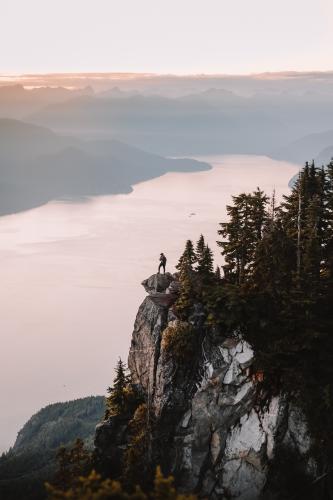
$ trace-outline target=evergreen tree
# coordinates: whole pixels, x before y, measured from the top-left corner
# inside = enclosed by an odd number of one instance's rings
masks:
[[[307,161],[302,171],[300,171],[299,176],[293,187],[290,196],[283,195],[284,201],[281,205],[281,217],[288,233],[296,242],[298,234],[298,223],[300,218],[302,228],[303,227],[304,215],[304,211],[309,199],[309,192],[313,190],[313,185],[309,187],[309,172],[310,168]]]
[[[321,260],[322,249],[321,242],[319,235],[320,213],[320,200],[318,195],[314,195],[311,200],[306,210],[304,224],[303,262],[302,271],[302,284],[308,293],[318,295],[319,287]]]
[[[206,276],[208,276],[212,274],[214,270],[213,252],[211,250],[208,245],[205,245],[199,262],[198,263],[197,270],[199,274]]]
[[[267,219],[267,223],[270,224],[271,228],[274,224],[276,219],[277,206],[276,205],[276,196],[275,189],[273,189],[273,191],[270,202],[270,206],[269,213]]]
[[[106,417],[121,414],[127,411],[128,407],[129,397],[131,394],[129,379],[129,377],[126,373],[126,369],[125,365],[120,357],[115,368],[116,374],[115,378],[113,382],[113,386],[107,389],[108,395],[106,399]]]
[[[305,288],[309,290],[313,287],[313,292],[318,291],[319,277],[324,261],[325,249],[327,246],[327,228],[329,224],[328,194],[329,188],[328,175],[324,169],[316,169],[314,162],[309,165],[308,161],[300,174],[289,196],[284,196],[284,201],[281,206],[280,215],[283,225],[288,235],[294,242],[296,250],[294,260],[294,273],[298,288]]]
[[[256,191],[255,190],[250,198],[251,208],[251,221],[250,223],[255,233],[256,242],[260,241],[262,237],[264,228],[268,219],[269,219],[269,215],[266,208],[268,203],[269,199],[266,194],[262,191],[258,187]],[[274,205],[275,203],[275,195],[274,197]]]
[[[93,470],[87,475],[82,475],[76,479],[70,487],[64,491],[47,483],[46,486],[47,496],[47,500],[106,500],[110,499],[121,500],[197,500],[197,495],[178,494],[174,486],[174,479],[172,476],[164,477],[159,466],[157,468],[153,487],[153,491],[146,493],[137,485],[130,493],[127,486],[120,483],[109,478],[104,478]]]
[[[178,495],[174,486],[174,480],[173,476],[164,477],[159,466],[158,466],[156,470],[156,474],[154,482],[154,490],[151,496],[154,500],[196,500],[196,495],[188,495],[182,494]]]
[[[177,300],[174,305],[175,312],[180,319],[185,320],[187,319],[194,302],[194,295],[193,274],[188,266],[182,266],[180,273],[179,279],[180,285],[180,291]]]
[[[256,249],[251,282],[260,293],[264,292],[276,298],[287,293],[290,289],[292,285],[292,276],[295,248],[292,241],[286,233],[280,221],[273,222],[269,221],[263,233],[262,239],[258,243]]]
[[[201,234],[199,239],[196,245],[196,254],[197,264],[196,271],[201,275],[209,275],[214,272],[213,261],[213,254],[209,246],[205,243],[204,236]]]
[[[196,253],[197,269],[200,269],[200,267],[204,258],[205,248],[206,245],[205,244],[204,236],[201,234],[198,241],[197,240],[196,249]]]
[[[325,193],[327,205],[328,216],[329,222],[327,226],[328,232],[328,237],[331,238],[333,233],[333,157],[331,161],[327,166],[326,170],[327,174],[326,178],[327,182],[326,181],[325,189],[326,193]]]
[[[229,217],[229,222],[224,222],[220,223],[221,229],[217,230],[219,235],[225,238],[221,241],[217,241],[217,243],[222,249],[222,254],[225,258],[226,264],[224,269],[230,279],[233,275],[236,281],[239,285],[242,281],[242,277],[245,264],[247,257],[247,247],[245,235],[243,232],[243,219],[242,206],[244,206],[245,198],[245,194],[237,196],[233,196],[234,205],[227,205],[227,213]]]
[[[333,289],[333,158],[330,163],[327,165],[325,178],[326,182],[325,186],[326,216],[325,236],[324,240],[323,257],[324,261],[323,266],[323,273],[325,277],[326,283],[330,284],[330,288]]]
[[[91,466],[91,455],[84,447],[84,443],[81,439],[77,438],[72,448],[60,447],[57,453],[58,468],[54,480],[54,485],[62,490],[69,488],[75,479],[87,472]]]
[[[182,319],[186,319],[193,304],[194,289],[193,282],[194,274],[193,265],[197,260],[197,256],[194,250],[192,240],[187,240],[184,251],[176,267],[179,269],[179,274],[180,290],[178,298],[174,306],[177,315]]]
[[[261,240],[264,226],[268,218],[267,208],[268,198],[259,188],[252,194],[247,194],[243,193],[237,196],[233,196],[233,206],[227,206],[227,213],[229,217],[229,221],[225,223],[220,223],[220,228],[217,233],[226,239],[217,242],[222,249],[222,254],[225,258],[226,264],[224,267],[229,279],[234,275],[236,283],[241,284],[245,281],[250,272],[254,259],[257,243]]]
[[[148,424],[149,418],[148,414],[149,410],[146,404],[141,404],[138,407],[129,423],[128,428],[130,432],[130,437],[128,445],[124,455],[124,466],[123,479],[126,485],[134,486],[139,483],[142,486],[147,486],[148,479],[151,475],[151,464],[149,454],[149,444],[151,428]]]
[[[192,241],[191,240],[187,240],[184,251],[180,258],[176,268],[181,271],[184,267],[186,267],[190,270],[192,270],[194,265],[197,260]]]
[[[219,281],[221,278],[221,271],[219,266],[216,266],[215,275],[215,276]]]

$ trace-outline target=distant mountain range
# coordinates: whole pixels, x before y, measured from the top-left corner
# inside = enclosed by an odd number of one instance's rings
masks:
[[[172,98],[159,95],[134,95],[121,97],[105,96],[95,97],[91,96],[73,99],[56,105],[52,104],[28,116],[28,121],[53,129],[59,133],[72,134],[90,139],[99,137],[112,138],[158,154],[173,156],[184,155],[197,155],[219,153],[231,154],[236,153],[262,153],[268,151],[277,144],[282,145],[287,141],[289,136],[280,117],[267,111],[267,102],[261,103],[256,99],[254,100],[221,91],[209,90],[203,93],[195,94],[186,97]]]
[[[277,94],[282,93],[297,95],[305,94],[312,95],[332,95],[333,71],[320,72],[312,71],[302,72],[290,71],[271,72],[247,75],[214,74],[176,75],[169,74],[165,75],[142,73],[70,73],[21,75],[20,77],[6,78],[6,85],[17,81],[26,86],[63,86],[70,88],[91,87],[97,92],[105,91],[116,86],[122,90],[137,91],[141,93],[158,94],[175,97],[183,96],[188,94],[202,92],[211,88],[222,88],[243,95],[253,95],[257,93]]]
[[[229,90],[218,88],[210,88],[200,92],[193,92],[183,96],[174,97],[115,90],[101,94],[73,98],[62,103],[50,104],[26,117],[28,121],[50,128],[64,134],[68,133],[87,138],[113,138],[158,154],[173,156],[182,155],[227,154],[266,154],[270,155],[296,140],[315,131],[329,130],[332,125],[333,103],[332,95],[320,94],[306,92],[298,94],[283,92],[277,93],[262,91],[249,96],[241,96]]]
[[[188,156],[218,154],[260,154],[302,163],[310,158],[319,155],[320,151],[331,146],[333,142],[327,142],[319,149],[306,140],[309,135],[325,133],[332,129],[333,103],[333,73],[307,73],[285,72],[286,73],[245,76],[205,75],[177,77],[173,76],[108,74],[54,75],[36,75],[19,79],[25,85],[36,85],[36,89],[17,85],[0,86],[0,117],[8,117],[22,120],[51,129],[64,136],[72,135],[89,140],[116,140],[162,156]],[[301,151],[303,143],[308,147]]]
[[[36,111],[50,104],[54,104],[65,101],[72,98],[77,97],[93,95],[94,92],[91,87],[75,89],[70,89],[62,87],[40,87],[29,89],[20,84],[12,85],[0,86],[0,117],[15,118],[23,119],[26,115]]]
[[[130,192],[134,183],[159,176],[169,171],[192,171],[210,169],[208,164],[189,159],[170,159],[149,153],[114,140],[105,140],[85,141],[69,136],[59,135],[45,128],[11,119],[0,119],[0,215],[8,214],[38,206],[54,199],[77,199],[91,196]]]
[[[42,409],[30,418],[18,434],[14,447],[0,457],[0,500],[37,500],[45,498],[44,484],[45,480],[51,480],[57,467],[56,460],[56,453],[60,446],[71,446],[78,437],[85,441],[85,448],[92,449],[95,429],[96,424],[102,419],[105,409],[105,398],[101,396],[93,396],[72,401],[52,404]]]
[[[292,142],[286,146],[277,150],[272,153],[273,158],[290,161],[297,163],[303,164],[305,160],[310,161],[314,159],[319,167],[322,164],[327,164],[333,156],[333,130],[324,131],[324,132],[309,134],[297,140]]]
[[[333,152],[333,93],[332,89],[333,73],[317,74],[284,73],[277,75],[256,75],[252,77],[214,76],[183,77],[147,75],[54,75],[55,82],[70,86],[43,87],[51,82],[51,77],[41,75],[30,80],[37,87],[28,89],[21,85],[0,85],[0,215],[8,214],[38,206],[54,199],[73,198],[77,199],[95,195],[130,192],[132,184],[175,170],[188,171],[210,168],[207,164],[193,160],[173,160],[165,157],[200,156],[214,154],[259,154],[300,164],[315,159],[320,163],[327,163]],[[75,88],[79,81],[85,88]]]

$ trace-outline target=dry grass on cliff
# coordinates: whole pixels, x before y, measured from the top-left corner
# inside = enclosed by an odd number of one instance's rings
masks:
[[[168,355],[173,356],[176,361],[185,361],[192,358],[195,353],[196,343],[196,332],[192,325],[187,322],[178,320],[173,322],[163,331],[162,344],[162,348]]]

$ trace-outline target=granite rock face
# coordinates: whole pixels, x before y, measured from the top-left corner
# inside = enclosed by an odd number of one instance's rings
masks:
[[[281,448],[289,448],[303,461],[306,472],[311,475],[315,475],[316,464],[309,456],[311,441],[306,420],[301,410],[293,404],[282,394],[272,397],[263,408],[260,404],[260,385],[262,374],[253,371],[254,351],[238,331],[228,338],[206,326],[204,309],[200,303],[194,305],[189,321],[197,333],[198,345],[196,358],[187,365],[178,362],[164,350],[162,339],[165,329],[177,321],[172,305],[176,300],[179,287],[176,276],[167,275],[153,275],[142,283],[149,294],[140,306],[135,322],[128,362],[133,381],[145,397],[153,414],[156,428],[153,440],[153,459],[155,464],[161,464],[165,472],[174,474],[178,489],[185,492],[195,492],[201,497],[226,500],[249,500],[279,498],[269,491],[268,479],[272,461]],[[110,446],[110,440],[114,440],[114,446],[126,446],[124,425],[120,426],[118,434],[110,431],[110,422],[104,422],[99,426],[96,441],[97,447],[102,456]],[[169,296],[169,303],[155,298]]]

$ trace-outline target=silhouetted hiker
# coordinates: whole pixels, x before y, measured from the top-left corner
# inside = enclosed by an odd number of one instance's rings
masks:
[[[165,253],[161,253],[160,256],[159,260],[160,260],[159,268],[158,269],[158,273],[160,273],[161,266],[163,269],[164,275],[165,273],[165,269],[167,260],[165,255],[163,254]]]

